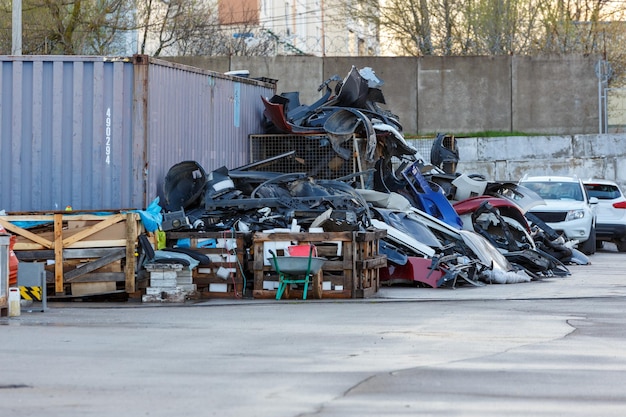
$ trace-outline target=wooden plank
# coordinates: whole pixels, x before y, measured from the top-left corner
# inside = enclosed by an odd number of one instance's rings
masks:
[[[387,266],[387,258],[384,256],[375,258],[360,260],[355,262],[355,267],[358,271],[378,268],[382,268]]]
[[[63,273],[63,245],[62,241],[63,223],[63,214],[54,214],[54,240],[55,262],[55,292],[57,295],[64,294]]]
[[[82,220],[94,220],[102,217],[100,213],[107,213],[114,214],[123,212],[127,212],[135,210],[135,208],[121,208],[116,210],[106,209],[80,210],[71,211],[63,210],[39,211],[13,212],[7,213],[7,216],[11,216],[13,218],[17,218],[22,217],[28,220],[35,218],[37,216],[41,216],[43,217],[48,216],[48,220],[52,220],[54,214],[61,214],[67,216],[75,216],[75,218]],[[96,214],[89,214],[94,213]]]
[[[65,260],[74,259],[90,259],[102,257],[120,249],[116,247],[108,247],[104,248],[69,249],[63,249],[63,257]],[[33,250],[31,251],[16,251],[16,255],[20,261],[26,261],[49,260],[55,259],[55,250]]]
[[[65,283],[75,282],[76,278],[82,276],[111,263],[112,262],[119,260],[125,257],[126,252],[122,247],[115,252],[91,262],[85,264],[80,267],[73,270],[69,271],[64,274]]]
[[[64,249],[63,253],[65,259],[90,259],[103,257],[120,250],[120,248],[116,247],[109,247],[107,248],[97,248],[75,249]]]
[[[105,282],[75,282],[71,284],[71,294],[74,296],[81,296],[102,294],[106,294],[111,293],[116,291],[116,282],[107,281]]]
[[[126,247],[126,238],[121,239],[112,240],[90,241],[80,241],[64,247],[67,248],[93,248],[116,247]]]
[[[364,242],[368,241],[379,240],[383,238],[387,235],[387,231],[383,229],[378,229],[362,232],[354,232],[354,241],[359,242]]]
[[[125,282],[125,274],[122,272],[104,272],[102,273],[92,273],[83,275],[72,280],[71,283],[100,282]]]
[[[54,215],[50,214],[38,215],[34,214],[32,215],[12,215],[0,216],[0,220],[13,221],[38,222],[54,222]]]
[[[70,245],[65,247],[66,248],[80,249],[81,248],[98,248],[121,247],[126,247],[126,239],[118,239],[116,240],[88,241],[82,241],[76,242]],[[14,246],[14,251],[27,251],[42,250],[48,247],[40,244],[33,243],[17,242]],[[49,247],[52,248],[53,244],[52,242]]]
[[[46,248],[51,249],[54,243],[42,237],[27,230],[14,225],[14,224],[1,218],[0,219],[0,224],[7,230],[17,235],[22,236],[30,240],[39,244],[41,248]]]
[[[128,213],[126,217],[126,246],[125,285],[126,292],[130,294],[136,291],[136,257],[135,257],[137,237],[137,214],[132,213]]]
[[[351,232],[334,232],[312,233],[307,233],[303,232],[295,233],[282,232],[280,233],[254,233],[254,240],[267,241],[287,241],[292,240],[304,242],[338,241],[352,241],[353,237]]]
[[[75,243],[84,239],[114,224],[124,220],[125,216],[126,215],[120,214],[109,216],[101,216],[98,222],[92,226],[73,235],[63,240],[64,247],[68,247]]]

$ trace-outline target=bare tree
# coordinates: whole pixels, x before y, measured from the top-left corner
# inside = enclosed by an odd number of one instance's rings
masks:
[[[130,24],[133,5],[131,0],[23,0],[23,54],[112,54],[122,52],[125,46],[124,39]],[[5,29],[0,33],[0,44],[4,50],[10,44],[11,10],[11,1],[2,0],[0,8],[0,26]]]
[[[239,8],[233,9],[229,2],[219,3],[210,1],[202,0],[144,0],[137,11],[137,27],[141,33],[139,52],[155,56],[170,55],[226,55],[263,55],[269,53],[273,44],[262,32],[258,24],[258,9]]]
[[[524,54],[528,52],[533,34],[535,25],[539,15],[539,4],[542,0],[477,0],[468,2],[462,17],[466,23],[466,31],[461,35],[471,42],[464,45],[464,51],[469,54],[482,55]]]

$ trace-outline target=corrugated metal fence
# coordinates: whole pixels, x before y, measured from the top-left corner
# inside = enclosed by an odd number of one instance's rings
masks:
[[[0,210],[11,212],[62,210],[68,205],[80,210],[143,208],[162,191],[162,181],[171,166],[184,160],[196,160],[208,171],[224,165],[231,168],[248,163],[248,135],[260,133],[263,107],[260,97],[274,95],[274,85],[166,62],[143,56],[124,58],[62,56],[6,56],[0,58],[0,190]]]

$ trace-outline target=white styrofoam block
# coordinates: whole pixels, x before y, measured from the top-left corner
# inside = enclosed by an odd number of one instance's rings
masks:
[[[343,291],[343,285],[335,285],[335,290],[338,291]]]
[[[342,256],[342,242],[340,241],[334,243],[337,243],[338,248],[337,249],[337,256]]]
[[[263,255],[264,265],[271,265],[269,260],[272,256],[268,250],[273,250],[276,255],[280,256],[287,252],[287,247],[293,244],[291,241],[267,241],[263,243],[263,249],[264,253]]]
[[[223,254],[221,255],[222,259],[217,262],[227,263],[236,263],[237,261],[237,256],[232,254]]]
[[[209,291],[212,292],[222,292],[224,293],[228,291],[228,285],[224,283],[210,283],[209,286]]]
[[[217,239],[216,249],[217,248],[223,248],[228,251],[233,250],[237,248],[237,244],[236,239],[231,238],[229,239]]]
[[[263,281],[263,290],[273,290],[275,289],[274,285],[275,281]]]
[[[221,266],[217,269],[216,275],[219,277],[223,279],[227,279],[231,277],[232,275],[230,274],[235,274],[237,269],[233,268],[228,268]]]
[[[197,268],[197,272],[203,274],[209,274],[213,272],[213,269],[208,267]]]
[[[274,233],[289,233],[292,231],[288,228],[276,228],[272,229],[264,230],[261,232],[269,234]]]
[[[325,290],[331,290],[332,288],[332,282],[328,281],[323,281],[322,285],[322,289]]]

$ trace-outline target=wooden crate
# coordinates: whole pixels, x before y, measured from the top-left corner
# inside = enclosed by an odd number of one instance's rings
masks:
[[[253,237],[253,255],[252,268],[254,277],[253,297],[258,298],[275,298],[276,290],[270,287],[277,287],[278,276],[266,259],[268,247],[273,247],[276,253],[282,247],[292,244],[305,244],[312,243],[316,245],[319,256],[327,259],[322,268],[324,281],[322,294],[322,298],[365,298],[371,296],[379,290],[379,269],[386,266],[386,257],[379,254],[378,245],[380,238],[384,237],[386,232],[382,229],[364,232],[285,233],[255,233]],[[302,289],[298,288],[290,291],[291,298],[302,298]]]
[[[169,247],[181,239],[188,240],[189,248],[213,258],[209,265],[199,265],[192,271],[193,283],[197,285],[198,297],[203,298],[242,298],[245,294],[246,278],[243,269],[245,262],[244,258],[246,252],[244,244],[245,233],[219,232],[178,231],[166,232]],[[225,292],[219,288],[225,286]],[[218,287],[221,291],[215,291]]]
[[[94,295],[104,292],[124,292],[131,294],[137,291],[135,254],[138,234],[142,232],[139,214],[104,211],[65,212],[46,212],[22,214],[10,214],[0,217],[0,224],[8,231],[18,236],[13,249],[20,262],[55,261],[48,274],[48,282],[54,286],[52,297],[61,297],[72,294],[72,284],[81,283],[81,295],[90,292],[86,287],[93,287]],[[22,222],[42,223],[39,227],[25,229],[14,224]],[[103,285],[97,283],[109,283]]]

